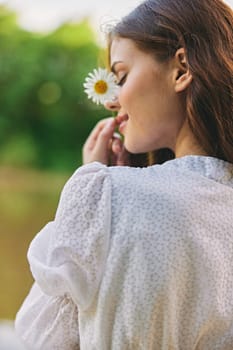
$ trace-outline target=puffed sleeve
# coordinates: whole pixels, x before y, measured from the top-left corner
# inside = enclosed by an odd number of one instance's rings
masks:
[[[111,182],[107,167],[97,162],[79,168],[66,184],[62,192],[54,221],[47,224],[36,236],[31,243],[28,252],[28,258],[31,270],[35,283],[16,316],[15,327],[17,333],[29,348],[48,350],[54,349],[71,350],[79,348],[78,316],[78,310],[85,311],[91,304],[97,292],[102,276],[108,251],[111,221]]]

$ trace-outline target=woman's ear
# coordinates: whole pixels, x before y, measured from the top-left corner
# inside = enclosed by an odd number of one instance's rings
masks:
[[[185,52],[184,48],[179,48],[176,52],[174,59],[175,67],[175,82],[174,80],[175,86],[175,90],[177,93],[183,91],[188,88],[188,87],[192,81],[192,75],[189,69]]]

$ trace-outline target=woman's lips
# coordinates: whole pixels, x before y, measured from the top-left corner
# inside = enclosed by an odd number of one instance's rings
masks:
[[[119,125],[119,129],[118,127],[120,133],[123,133],[123,131],[125,128],[127,124],[127,122],[129,118],[127,114],[123,115],[116,116],[118,117],[116,118]]]

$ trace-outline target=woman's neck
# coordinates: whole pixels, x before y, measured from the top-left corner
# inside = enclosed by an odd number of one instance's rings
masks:
[[[201,155],[206,156],[208,155],[202,147],[198,142],[191,131],[187,121],[186,120],[182,127],[176,141],[175,150],[175,154],[176,158],[177,158],[188,155]]]

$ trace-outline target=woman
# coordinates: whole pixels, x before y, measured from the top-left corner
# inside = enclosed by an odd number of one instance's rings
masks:
[[[28,256],[35,283],[16,317],[16,330],[26,344],[34,349],[75,349],[122,350],[126,349],[229,350],[233,348],[233,222],[233,32],[233,11],[220,0],[148,0],[140,5],[113,28],[109,34],[109,46],[111,69],[116,74],[120,88],[118,99],[105,107],[118,109],[118,118],[100,122],[92,132],[84,147],[84,163],[91,163],[78,169],[64,188],[54,221],[45,226],[31,243]],[[174,152],[175,158],[160,165],[138,168],[123,166],[108,167],[109,144],[113,139],[116,125],[124,136],[124,146],[129,152],[138,153],[167,148]],[[124,165],[123,145],[114,141],[111,148]]]

